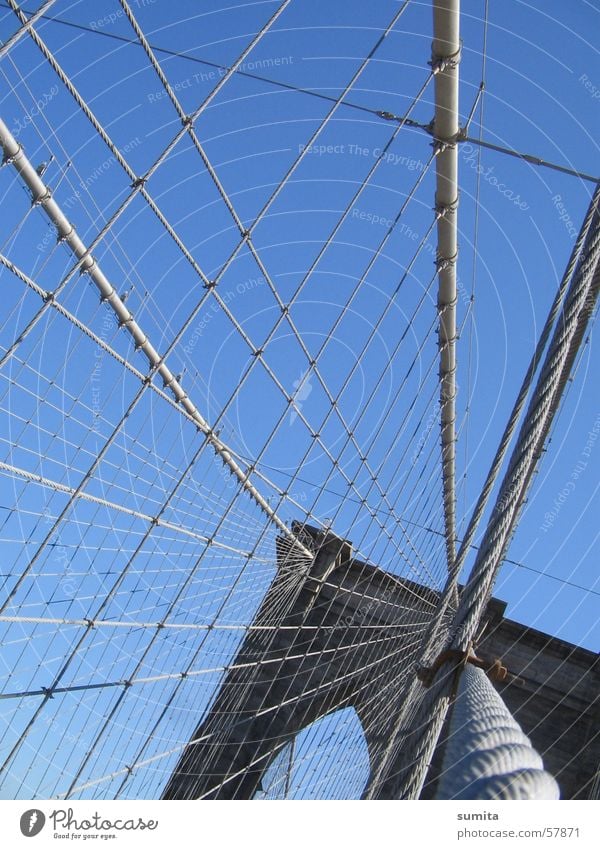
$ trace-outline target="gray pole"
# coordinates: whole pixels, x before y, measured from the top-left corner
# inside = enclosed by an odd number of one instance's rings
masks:
[[[431,63],[435,78],[435,113],[433,125],[434,144],[438,149],[436,160],[436,185],[435,204],[439,217],[437,223],[437,263],[439,275],[438,301],[440,362],[439,366],[440,388],[440,409],[443,489],[447,559],[449,571],[455,561],[455,431],[456,311],[457,289],[456,281],[458,178],[458,164],[457,141],[459,133],[459,116],[458,112],[460,41],[459,36],[460,0],[434,0],[432,58]]]

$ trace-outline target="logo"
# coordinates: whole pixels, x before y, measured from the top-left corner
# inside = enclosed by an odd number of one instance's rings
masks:
[[[33,837],[39,834],[45,825],[45,815],[40,809],[30,809],[23,813],[20,819],[20,828],[23,835],[27,837]]]
[[[302,409],[304,401],[308,399],[312,391],[313,387],[311,383],[311,376],[310,371],[307,371],[292,383],[295,391],[292,395],[292,399],[295,408],[291,411],[290,415],[289,426],[293,425],[299,413]]]

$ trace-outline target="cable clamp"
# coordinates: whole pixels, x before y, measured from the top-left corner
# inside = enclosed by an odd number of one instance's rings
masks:
[[[458,49],[455,53],[448,55],[439,55],[432,51],[432,57],[428,64],[431,68],[433,74],[437,74],[449,69],[457,68],[461,60],[462,46],[462,41],[461,41]]]
[[[19,156],[23,151],[23,146],[17,142],[17,149],[14,154],[4,155],[1,166],[13,164]]]
[[[54,697],[52,688],[42,687],[41,688],[41,689],[44,695],[45,696],[50,699],[53,699]]]
[[[477,657],[470,646],[466,651],[454,649],[449,649],[440,653],[431,666],[418,668],[416,673],[418,678],[427,689],[431,686],[438,671],[447,663],[453,663],[459,670],[470,664],[483,670],[492,681],[500,682],[505,681],[509,672],[500,659],[496,659],[491,662]]]
[[[84,262],[90,259],[90,264],[86,266],[82,265],[79,272],[80,276],[91,272],[96,264],[94,257],[90,254],[86,255],[83,259]],[[105,297],[101,295],[100,301],[102,304],[105,300],[109,300],[115,292],[114,288],[109,295]]]
[[[435,136],[432,131],[433,140],[431,144],[435,156],[439,155],[445,152],[446,150],[455,148],[457,143],[459,140],[459,133],[445,139]]]
[[[376,111],[376,115],[386,120],[392,121],[400,119],[394,114],[388,111],[382,110]]]
[[[450,369],[444,370],[443,373],[440,369],[439,376],[442,379],[455,376],[457,371],[457,367],[455,366]],[[458,338],[454,337],[446,343],[440,344],[440,350],[442,350],[448,346]],[[444,402],[451,400],[456,397],[456,390],[454,395],[450,397],[444,398]]]
[[[459,199],[458,194],[454,201],[450,203],[446,204],[437,204],[434,206],[434,210],[438,216],[438,217],[442,217],[450,213],[456,212],[459,204]]]
[[[450,267],[455,266],[457,261],[458,251],[452,256],[448,257],[436,257],[435,263],[437,271],[440,272]]]
[[[185,116],[181,118],[182,127],[187,128],[191,128],[193,125],[193,117],[191,116]]]
[[[458,301],[458,292],[453,299],[444,303],[437,303],[437,307],[438,315],[440,315],[444,312],[449,308],[456,308]]]
[[[136,190],[143,187],[146,183],[148,178],[146,177],[138,177],[130,184],[131,188],[136,189]]]
[[[176,376],[172,375],[170,379],[166,380],[163,377],[163,388],[166,389],[171,389],[173,383],[176,382]]]
[[[52,197],[52,193],[50,187],[46,187],[46,191],[40,196],[32,200],[32,207],[37,207],[35,206],[41,205],[48,201]]]
[[[57,244],[60,244],[66,241],[75,231],[75,226],[72,224],[70,224],[70,229],[65,233],[61,235],[57,235]]]
[[[52,291],[48,291],[44,294],[43,299],[45,303],[53,303],[55,300],[55,293]]]
[[[203,288],[209,291],[213,289],[217,286],[217,282],[215,281],[207,281],[203,284]]]

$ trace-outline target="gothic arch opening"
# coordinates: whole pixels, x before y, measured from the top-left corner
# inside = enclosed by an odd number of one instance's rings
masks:
[[[261,787],[255,795],[255,799],[355,799],[360,797],[369,777],[370,768],[367,742],[359,717],[353,707],[346,707],[321,717],[300,731],[280,752],[263,775]]]

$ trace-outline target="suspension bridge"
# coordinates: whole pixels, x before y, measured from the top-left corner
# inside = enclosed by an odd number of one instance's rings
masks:
[[[355,28],[349,4],[285,2],[202,10],[170,39],[168,17],[152,28],[150,3],[63,4],[49,0],[34,9],[12,0],[3,5],[0,64],[7,93],[0,114],[2,218],[1,224],[2,532],[0,787],[4,798],[397,798],[558,798],[559,785],[512,714],[517,704],[548,697],[554,710],[575,715],[560,731],[564,743],[584,734],[592,765],[573,793],[597,794],[597,655],[502,619],[493,589],[570,388],[578,382],[600,287],[600,189],[590,169],[484,138],[489,26],[488,2],[480,4],[477,30],[456,1],[381,3]],[[500,359],[486,364],[498,326],[474,322],[480,297],[487,317],[493,312],[486,255],[509,249],[481,239],[486,186],[518,213],[529,203],[480,165],[485,151],[553,180],[572,181],[585,193],[586,212],[575,223],[556,190],[552,209],[574,232],[556,279],[540,279],[539,263],[520,256],[534,305],[535,335],[523,344],[518,290],[499,286],[499,301],[510,317],[511,397],[498,408]],[[523,681],[524,656],[546,676],[532,695]],[[474,390],[477,356],[491,395],[483,404]],[[339,61],[320,64],[334,31],[341,38]],[[591,474],[594,427],[578,461]],[[471,82],[469,103],[458,102],[465,61]],[[464,242],[473,258],[471,281],[461,269]],[[208,27],[203,55],[187,43]]]

